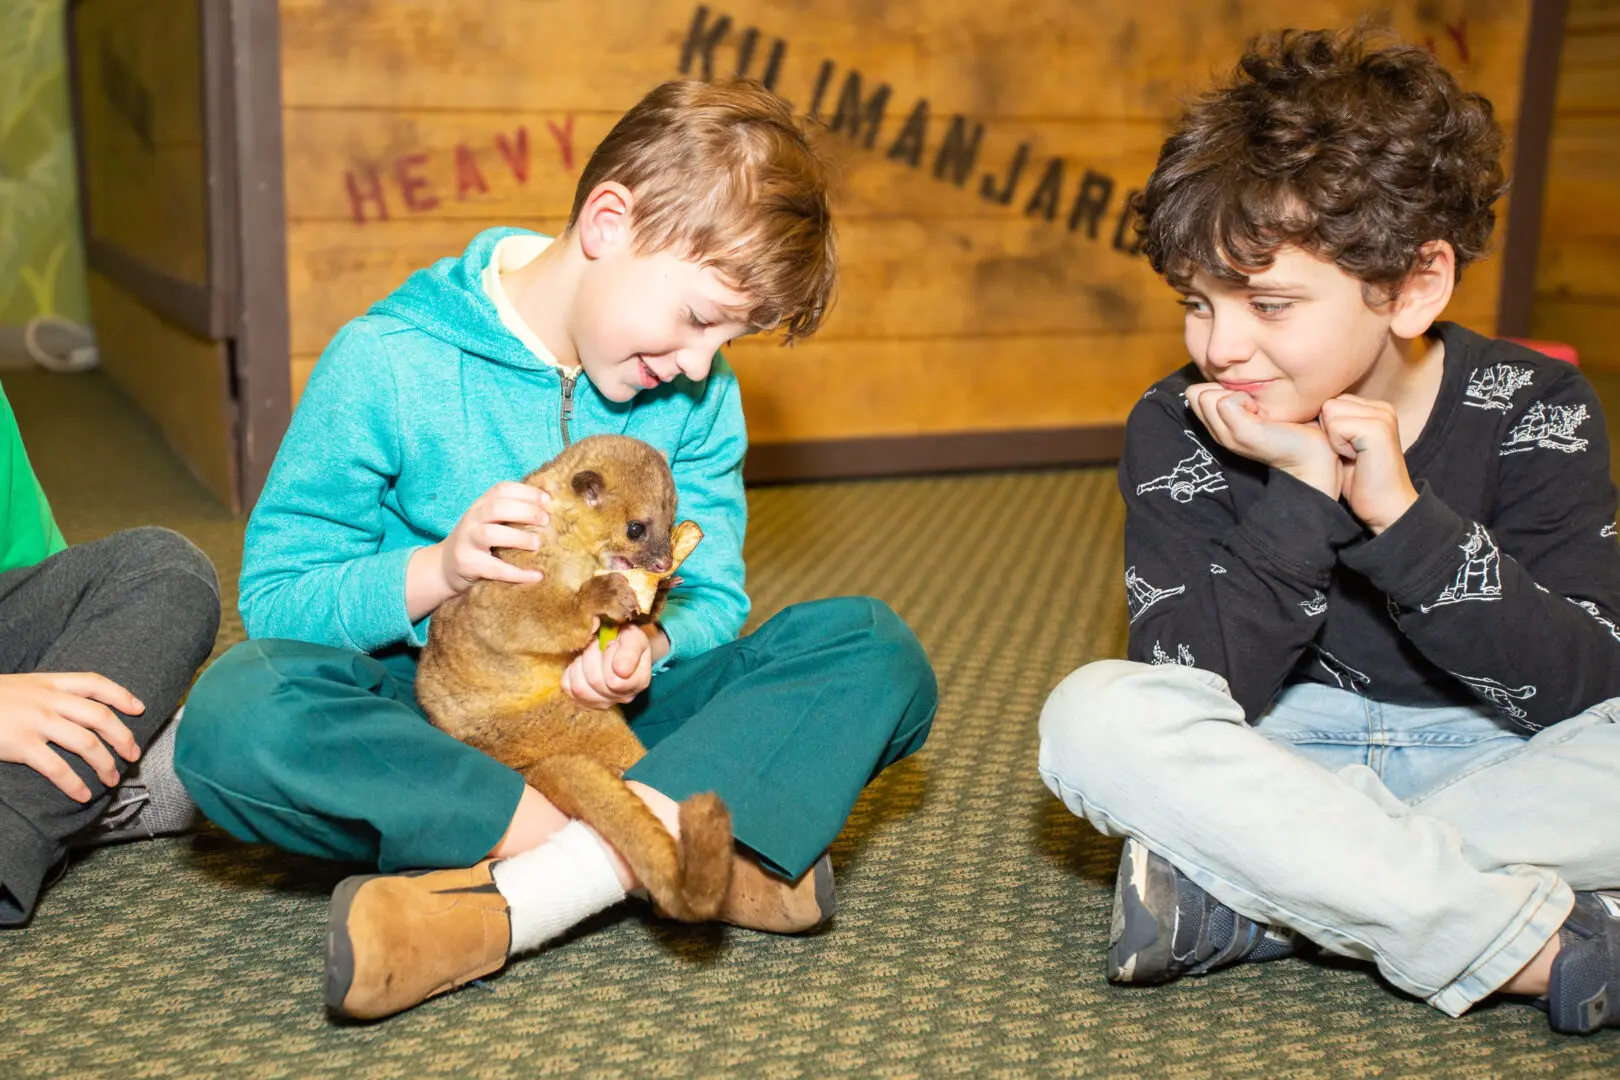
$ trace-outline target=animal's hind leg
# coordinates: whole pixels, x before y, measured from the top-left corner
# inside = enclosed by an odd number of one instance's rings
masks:
[[[599,736],[594,740],[595,754],[602,761],[622,773],[646,755],[646,750],[617,709],[606,712],[597,712]]]
[[[621,774],[645,755],[645,750],[617,709],[601,710],[579,708],[566,718],[549,718],[542,733],[527,740],[529,751],[522,756],[529,760],[562,755],[576,755],[591,758]]]
[[[532,765],[546,758],[561,756],[578,756],[592,759],[620,774],[645,755],[645,749],[625,722],[617,708],[602,710],[591,709],[566,701],[547,703],[547,707],[503,715],[489,726],[496,734],[497,745],[479,746],[485,751],[520,772],[526,773]]]

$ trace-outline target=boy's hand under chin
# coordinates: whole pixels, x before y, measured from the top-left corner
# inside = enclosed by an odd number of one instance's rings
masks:
[[[1281,470],[1337,500],[1341,493],[1340,462],[1320,424],[1315,421],[1299,423],[1269,421],[1260,417],[1258,406],[1247,393],[1230,391],[1215,382],[1191,385],[1186,392],[1186,399],[1193,412],[1219,444],[1232,452]]]
[[[1352,514],[1376,535],[1391,526],[1419,497],[1407,471],[1394,408],[1389,404],[1345,394],[1325,402],[1318,419],[1300,424],[1261,419],[1257,405],[1249,395],[1228,390],[1216,383],[1189,386],[1186,395],[1190,408],[1220,445],[1245,457],[1282,470],[1336,500],[1343,496]]]
[[[1324,402],[1319,420],[1330,444],[1340,461],[1341,493],[1352,513],[1377,536],[1397,521],[1419,498],[1407,469],[1394,407],[1387,403],[1344,394]]]

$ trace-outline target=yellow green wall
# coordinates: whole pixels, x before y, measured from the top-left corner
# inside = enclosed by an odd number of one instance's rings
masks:
[[[78,217],[63,26],[64,0],[0,0],[0,327],[20,325],[36,314],[57,314],[87,322],[88,315]]]

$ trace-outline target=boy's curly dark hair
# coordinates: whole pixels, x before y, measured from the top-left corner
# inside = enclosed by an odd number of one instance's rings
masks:
[[[1190,102],[1165,144],[1145,189],[1134,201],[1140,244],[1156,271],[1181,286],[1198,270],[1238,286],[1270,266],[1276,249],[1291,244],[1329,261],[1362,281],[1370,303],[1375,289],[1389,299],[1421,261],[1421,246],[1431,240],[1446,240],[1455,251],[1457,270],[1485,254],[1495,221],[1494,203],[1506,188],[1500,160],[1503,139],[1488,99],[1464,90],[1427,50],[1386,40],[1378,30],[1362,26],[1350,31],[1284,31],[1253,40],[1229,81]]]

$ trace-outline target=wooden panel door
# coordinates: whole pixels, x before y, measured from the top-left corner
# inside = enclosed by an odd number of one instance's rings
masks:
[[[252,504],[290,413],[281,186],[278,12],[274,0],[73,0],[67,22],[87,263],[91,272],[92,314],[104,369],[151,419],[198,478],[235,510]]]

